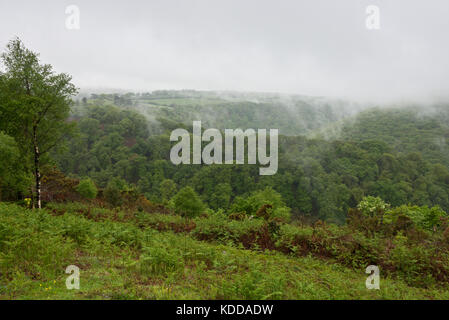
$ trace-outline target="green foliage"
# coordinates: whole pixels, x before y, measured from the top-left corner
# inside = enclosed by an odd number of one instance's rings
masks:
[[[0,199],[4,198],[9,199],[16,197],[18,192],[25,192],[31,181],[30,176],[26,171],[23,161],[21,159],[20,149],[14,139],[0,131]]]
[[[177,186],[175,182],[173,180],[169,179],[164,179],[160,184],[160,190],[163,202],[167,202],[175,195],[177,190]]]
[[[305,134],[329,124],[337,130],[337,121],[347,115],[336,115],[330,106],[312,98],[292,97],[287,106],[278,96],[247,96],[186,91],[157,91],[145,94],[96,95],[84,99],[67,122],[76,90],[67,74],[54,74],[50,65],[41,65],[37,56],[17,39],[10,42],[2,58],[5,72],[0,74],[0,197],[7,200],[21,199],[30,190],[32,166],[51,161],[48,152],[70,133],[74,123],[78,122],[79,134],[71,138],[67,153],[50,155],[69,178],[48,169],[43,181],[47,199],[70,201],[77,177],[85,177],[75,189],[83,198],[92,199],[97,196],[97,184],[103,193],[98,202],[107,208],[75,203],[58,204],[49,203],[46,211],[36,213],[17,206],[0,203],[0,284],[0,298],[26,297],[36,282],[62,278],[64,267],[75,262],[94,271],[86,274],[97,281],[106,274],[114,278],[117,290],[108,284],[105,289],[111,298],[196,298],[239,299],[391,297],[448,297],[449,267],[449,197],[448,106],[436,106],[433,115],[422,115],[417,108],[374,110],[364,111],[342,125],[337,141],[301,136],[279,136],[279,170],[275,176],[259,176],[257,166],[226,165],[176,166],[170,162],[169,132],[179,126],[190,130],[191,121],[201,119],[205,127],[280,127],[284,134]],[[381,293],[371,293],[348,286],[347,278],[364,284],[364,268],[371,264],[379,265],[388,287],[391,278],[399,282]],[[90,298],[100,292],[99,287],[86,289]],[[290,224],[292,216],[301,219]],[[29,207],[28,199],[19,204]]]
[[[272,103],[284,106],[277,96],[256,96],[260,104],[248,103],[248,96],[232,95],[228,100],[212,92],[178,91],[162,91],[142,94],[96,94],[77,107],[73,117],[79,124],[80,134],[72,139],[67,154],[54,156],[64,173],[81,177],[90,176],[100,188],[105,188],[112,177],[117,177],[136,187],[153,202],[167,202],[171,194],[163,196],[163,180],[171,180],[180,188],[191,185],[205,204],[214,210],[223,209],[229,211],[230,206],[255,191],[270,187],[281,194],[286,207],[291,208],[293,218],[305,216],[312,220],[322,220],[342,224],[345,220],[348,209],[357,205],[365,195],[382,198],[393,206],[409,203],[432,207],[438,205],[444,210],[449,210],[449,155],[445,136],[449,131],[447,105],[435,106],[434,114],[423,115],[418,108],[392,109],[373,109],[362,112],[348,122],[344,122],[337,140],[325,140],[299,136],[279,136],[279,170],[275,176],[259,177],[257,166],[174,166],[169,159],[170,146],[169,132],[178,127],[190,129],[191,119],[201,119],[206,127],[260,127],[264,123],[269,127],[276,125],[285,134],[307,133],[329,123],[336,127],[334,121],[347,115],[336,114],[332,106],[302,97],[292,97],[288,112],[267,116]],[[2,93],[8,102],[8,91]],[[293,121],[297,115],[303,121]],[[8,83],[4,76],[2,84]],[[216,115],[212,119],[208,114]]]
[[[126,187],[126,182],[118,178],[112,178],[108,183],[105,189],[104,190],[104,196],[107,202],[113,206],[114,207],[120,206],[123,202],[122,196],[122,192]]]
[[[175,195],[173,201],[174,201],[175,211],[180,214],[190,217],[196,216],[202,213],[205,209],[204,205],[199,197],[191,187],[184,187]]]
[[[84,178],[86,179],[81,180],[77,187],[76,188],[77,192],[83,197],[87,199],[95,199],[97,195],[98,191],[93,181],[89,178]]]
[[[368,196],[363,198],[361,202],[357,205],[357,209],[359,209],[364,215],[372,217],[375,216],[382,216],[387,209],[391,206],[387,203],[386,203],[380,198],[378,197]]]
[[[230,184],[228,183],[220,183],[215,186],[214,191],[211,195],[209,200],[209,204],[212,208],[216,210],[220,208],[224,209],[228,209],[232,193],[232,188]]]
[[[434,105],[430,113],[427,106],[402,108],[377,108],[364,111],[357,115],[353,121],[348,121],[343,125],[342,132],[342,138],[346,140],[351,140],[363,142],[376,140],[381,141],[390,146],[392,150],[399,152],[407,153],[420,152],[423,157],[436,163],[443,163],[447,166],[449,163],[449,154],[447,150],[447,142],[445,142],[443,137],[449,132],[448,122],[449,116],[447,105]]]
[[[153,298],[180,299],[190,298],[245,299],[282,299],[314,298],[325,299],[348,298],[411,298],[448,297],[447,284],[449,249],[440,230],[426,235],[426,241],[418,240],[408,233],[399,233],[393,236],[379,232],[370,237],[356,229],[320,223],[313,226],[281,225],[277,233],[269,233],[265,220],[259,219],[230,220],[220,212],[192,219],[174,215],[136,213],[123,220],[116,210],[96,209],[104,215],[102,220],[98,220],[87,205],[75,203],[49,203],[51,211],[35,212],[17,206],[0,203],[0,281],[7,285],[0,288],[0,297],[51,297],[55,298],[106,297],[117,299]],[[65,288],[65,267],[71,263],[79,266],[83,269],[82,288],[75,296]],[[377,264],[381,269],[381,290],[366,290],[364,269],[370,264]],[[167,290],[171,286],[177,286],[177,290]]]
[[[77,90],[71,82],[71,77],[66,74],[55,74],[51,65],[40,63],[38,55],[25,47],[21,40],[17,38],[10,41],[1,57],[5,72],[0,75],[0,90],[1,94],[0,113],[0,129],[15,138],[22,153],[24,162],[33,159],[33,162],[28,162],[26,168],[35,174],[36,188],[40,188],[40,171],[41,163],[49,159],[45,157],[50,150],[61,144],[61,140],[72,132],[73,125],[67,121],[72,103],[72,96],[76,94]],[[39,207],[40,205],[40,192],[36,192]]]
[[[270,186],[262,190],[254,191],[249,197],[245,198],[240,197],[236,198],[236,199],[231,207],[231,212],[245,212],[247,215],[252,216],[250,215],[256,216],[259,212],[259,216],[263,215],[267,219],[276,217],[281,219],[286,222],[290,221],[291,216],[290,212],[290,208],[286,207],[281,195],[273,189]],[[260,212],[264,210],[267,212]]]
[[[183,252],[180,250],[167,250],[167,247],[162,245],[159,241],[150,247],[144,247],[139,263],[140,268],[140,272],[145,275],[159,276],[164,275],[169,275],[183,268],[184,263],[183,256]]]
[[[416,206],[402,205],[402,206],[393,208],[386,213],[384,221],[388,223],[396,223],[401,216],[404,216],[410,218],[414,225],[424,230],[433,231],[443,223],[443,218],[448,218],[447,213],[437,206],[430,208],[426,206]]]
[[[275,209],[274,209],[272,213],[272,218],[275,218],[282,222],[286,223],[290,222],[291,218],[291,209],[287,207],[279,207]]]
[[[438,205],[444,210],[449,211],[449,155],[441,131],[448,127],[441,119],[446,119],[444,106],[440,107],[434,116],[420,117],[418,113],[395,110],[372,110],[343,125],[340,140],[326,140],[301,136],[279,136],[279,168],[276,175],[259,177],[258,166],[225,165],[175,166],[170,161],[170,131],[176,128],[191,129],[190,117],[196,120],[201,119],[205,126],[221,127],[225,122],[229,124],[226,128],[243,128],[260,127],[262,123],[272,123],[262,113],[263,108],[242,107],[237,113],[238,105],[233,102],[229,104],[212,93],[163,91],[158,93],[115,95],[92,95],[86,106],[78,105],[74,118],[79,119],[80,135],[72,139],[68,152],[64,155],[56,155],[57,163],[65,173],[81,177],[90,176],[100,188],[105,188],[111,177],[118,177],[133,185],[151,201],[171,206],[162,184],[163,180],[172,180],[179,189],[188,186],[192,187],[206,205],[213,210],[223,209],[227,212],[233,213],[243,212],[236,207],[245,207],[245,212],[257,212],[258,208],[246,207],[248,198],[253,192],[270,187],[281,195],[286,207],[291,208],[292,219],[304,217],[312,221],[321,220],[339,224],[344,223],[348,209],[356,207],[365,195],[382,198],[394,207],[409,203],[430,207]],[[303,120],[308,117],[311,123],[304,133],[337,117],[330,106],[323,107],[321,119],[310,106],[315,103],[296,98],[294,100]],[[208,108],[238,117],[221,122],[209,118],[199,111]],[[279,120],[284,123],[281,131],[285,134],[287,129],[299,128],[300,124],[296,123],[290,127],[282,119],[274,118],[272,124]],[[269,98],[260,96],[259,101],[276,101],[275,97]],[[404,131],[397,130],[395,122],[399,122]],[[236,101],[248,101],[237,96],[232,98]]]
[[[216,241],[226,244],[232,243],[238,245],[240,244],[249,248],[256,246],[258,239],[258,235],[261,235],[264,231],[264,222],[258,219],[245,219],[241,221],[227,219],[226,215],[220,214],[216,214],[208,218],[197,218],[194,220],[195,224],[195,229],[192,230],[192,235],[196,238],[201,240]]]
[[[6,278],[13,278],[16,273],[22,272],[35,279],[50,279],[63,274],[65,265],[69,263],[71,255],[74,245],[72,241],[66,241],[61,234],[61,230],[48,230],[49,220],[45,214],[26,211],[22,208],[16,206],[0,204],[1,211],[0,226],[0,277]]]

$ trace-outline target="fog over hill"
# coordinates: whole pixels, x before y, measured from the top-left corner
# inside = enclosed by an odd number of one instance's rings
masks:
[[[57,70],[70,73],[79,87],[120,88],[127,90],[149,91],[165,89],[227,90],[266,92],[277,92],[376,102],[426,102],[446,98],[449,91],[449,47],[446,39],[449,26],[449,3],[445,0],[433,0],[425,5],[419,0],[376,1],[366,0],[328,1],[284,0],[280,3],[268,0],[230,1],[193,0],[189,1],[168,0],[115,2],[78,0],[74,3],[50,0],[29,3],[22,0],[7,3],[2,0],[0,6],[6,5],[8,10],[0,10],[0,48],[15,36],[19,36],[31,49],[40,52],[43,62],[51,61]],[[67,5],[75,4],[79,10],[79,30],[66,29]],[[379,29],[369,30],[366,26],[368,5],[377,5],[379,12]]]
[[[360,104],[346,100],[312,96],[249,92],[225,91],[164,90],[142,93],[124,93],[117,90],[113,93],[91,93],[100,91],[83,91],[76,99],[82,104],[83,98],[91,104],[108,105],[115,105],[128,109],[137,111],[146,117],[152,125],[159,125],[162,120],[191,126],[193,121],[201,120],[205,126],[222,129],[239,127],[243,129],[250,128],[268,128],[279,129],[281,134],[288,135],[305,135],[346,118],[353,116],[361,110],[371,107],[371,104]]]
[[[280,130],[280,134],[287,135],[306,135],[313,138],[336,139],[342,138],[342,129],[352,125],[360,119],[359,114],[371,110],[384,110],[386,114],[399,112],[401,121],[407,115],[413,114],[413,119],[420,118],[426,119],[433,118],[443,122],[449,119],[449,103],[408,103],[386,104],[362,103],[349,100],[324,97],[276,93],[225,91],[167,90],[159,90],[151,92],[126,92],[126,90],[107,90],[91,89],[83,90],[76,98],[80,106],[76,108],[75,113],[80,111],[83,99],[87,99],[84,103],[103,105],[115,105],[127,109],[136,111],[145,116],[149,123],[150,132],[161,133],[161,121],[173,128],[180,124],[190,127],[193,121],[201,120],[204,126],[222,129],[231,128],[275,128]]]

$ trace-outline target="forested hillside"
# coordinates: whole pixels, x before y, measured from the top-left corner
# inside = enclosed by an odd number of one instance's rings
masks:
[[[345,140],[360,141],[360,142],[372,140],[382,141],[389,145],[393,150],[404,154],[418,152],[426,159],[434,163],[441,163],[447,166],[449,165],[449,105],[435,105],[433,106],[413,106],[406,108],[389,108],[385,109],[377,108],[360,113],[355,119],[347,120],[342,127],[339,138]]]
[[[441,114],[445,110],[442,106],[437,114],[421,115],[414,109],[373,109],[365,111],[344,121],[339,136],[329,140],[299,136],[280,135],[279,171],[275,176],[259,176],[257,166],[234,166],[230,165],[176,166],[170,162],[169,155],[171,144],[169,140],[170,131],[178,127],[185,127],[191,130],[191,123],[177,122],[167,114],[166,118],[150,121],[135,107],[136,102],[126,100],[126,96],[115,96],[115,106],[106,95],[101,102],[96,94],[93,99],[82,99],[71,119],[78,123],[79,135],[70,141],[68,152],[54,157],[57,165],[65,174],[79,178],[89,176],[102,188],[118,179],[122,180],[121,185],[133,186],[153,201],[161,202],[167,192],[163,187],[172,186],[174,191],[186,186],[191,186],[211,209],[229,211],[241,197],[246,197],[255,191],[270,187],[277,191],[296,217],[303,216],[341,223],[345,220],[347,209],[354,207],[366,195],[378,196],[394,205],[409,204],[439,206],[449,211],[449,180],[447,139],[449,130]],[[246,129],[259,125],[258,119],[249,119],[259,112],[263,115],[266,105],[253,105],[251,110],[261,107],[263,111],[248,111],[243,105],[238,116],[228,118],[225,127]],[[197,104],[202,94],[198,93],[199,97],[172,99],[167,110],[183,110],[186,114],[193,108],[203,108]],[[225,110],[231,114],[235,104],[223,106],[217,103],[207,106],[214,110]],[[202,120],[201,115],[190,115],[180,118]],[[310,120],[315,127],[326,126],[323,122]],[[337,119],[328,108],[327,119]],[[317,110],[312,110],[310,115],[316,118]],[[283,117],[283,113],[271,108],[276,113]]]
[[[263,93],[220,92],[184,90],[180,91],[159,90],[149,93],[101,94],[82,94],[78,99],[81,105],[89,103],[95,105],[114,105],[131,110],[137,111],[144,115],[152,124],[149,131],[154,132],[161,129],[158,124],[162,122],[168,125],[176,125],[180,123],[191,125],[192,121],[201,120],[205,126],[220,129],[243,127],[241,128],[278,128],[283,135],[294,135],[305,134],[352,115],[366,107],[349,101],[306,96]]]

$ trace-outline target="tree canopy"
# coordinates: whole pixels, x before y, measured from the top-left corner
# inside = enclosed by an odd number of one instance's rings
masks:
[[[64,73],[56,74],[50,64],[41,64],[38,54],[26,48],[20,39],[16,38],[9,42],[5,52],[0,56],[5,71],[0,74],[0,115],[0,128],[16,140],[24,158],[33,172],[35,177],[36,207],[41,208],[40,193],[40,181],[41,177],[40,168],[48,152],[60,144],[65,137],[71,132],[72,124],[67,121],[72,103],[72,98],[78,91],[71,82],[71,76]]]

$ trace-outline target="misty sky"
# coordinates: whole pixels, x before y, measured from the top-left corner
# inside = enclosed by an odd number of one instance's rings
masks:
[[[235,90],[292,93],[382,101],[401,100],[422,100],[448,97],[449,85],[449,0],[443,0],[270,0],[220,0],[72,1],[41,1],[0,0],[0,46],[2,51],[9,40],[18,35],[32,49],[40,53],[43,62],[52,64],[58,72],[69,72],[79,88],[108,88],[135,91],[150,91],[159,89]],[[80,10],[80,30],[68,30],[65,26],[66,15],[65,10],[68,5],[77,5]],[[377,5],[380,10],[380,30],[368,30],[365,25],[367,15],[365,10],[368,5]]]

